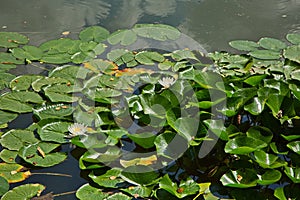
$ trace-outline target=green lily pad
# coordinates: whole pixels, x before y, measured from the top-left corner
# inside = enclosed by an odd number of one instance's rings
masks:
[[[300,49],[300,45],[296,46],[290,46],[285,49],[283,54],[285,58],[286,58],[293,61],[300,63],[300,57],[299,53]]]
[[[25,60],[19,60],[10,53],[0,52],[0,64],[25,64]]]
[[[82,67],[69,65],[63,65],[65,66],[57,67],[49,73],[49,77],[57,77],[69,80],[72,84],[76,79],[85,79],[88,73],[90,73],[90,71],[89,70]]]
[[[258,43],[252,41],[244,40],[237,40],[229,42],[229,45],[234,48],[238,50],[245,51],[250,51],[257,50],[258,46],[259,47]]]
[[[17,114],[3,111],[0,110],[0,124],[4,124],[12,121],[16,118],[17,118],[18,115]]]
[[[224,125],[224,121],[222,120],[214,120],[208,119],[210,120],[205,120],[204,122],[205,124],[209,129],[211,131],[219,138],[225,141],[228,141],[229,139],[226,129]]]
[[[102,27],[98,26],[92,26],[85,29],[80,32],[79,37],[82,41],[93,41],[98,42],[98,43],[103,41],[107,39],[109,35],[109,31],[106,29]]]
[[[267,143],[270,143],[273,137],[273,135],[272,131],[268,128],[260,126],[254,126],[249,129],[248,129],[247,133],[246,133],[248,137],[251,137],[255,139],[258,139]]]
[[[96,183],[100,186],[102,186],[108,188],[118,188],[118,185],[125,182],[122,178],[119,177],[120,173],[121,175],[121,170],[119,169],[111,169],[107,171],[106,172],[106,173],[102,175],[98,176],[93,173],[93,172],[89,174],[89,177]]]
[[[171,54],[171,57],[176,61],[189,60],[193,59],[191,60],[198,60],[198,59],[195,55],[191,50],[175,50],[177,51],[173,51]]]
[[[33,109],[33,114],[39,118],[39,120],[50,119],[50,118],[55,119],[64,119],[72,114],[74,110],[74,107],[71,106],[73,105],[61,103],[60,104],[56,104],[44,106],[36,108]]]
[[[300,141],[294,141],[289,143],[288,142],[287,147],[296,153],[300,155]]]
[[[16,164],[0,163],[0,177],[4,177],[8,182],[9,183],[15,183],[23,181],[31,175],[30,171],[26,170],[27,169],[23,166],[18,164]]]
[[[256,86],[257,85],[268,76],[265,74],[261,75],[255,75],[251,76],[244,81],[246,83],[252,86]]]
[[[13,79],[10,83],[10,88],[13,90],[19,91],[22,90],[28,90],[30,88],[32,83],[38,79],[42,78],[42,76],[36,75],[22,75]]]
[[[16,48],[12,49],[12,52],[13,56],[19,59],[28,60],[32,61],[33,60],[38,60],[42,57],[43,53],[43,51],[37,47],[33,46],[26,45],[21,48]]]
[[[257,182],[258,184],[263,185],[269,185],[275,183],[280,180],[282,175],[280,171],[276,170],[267,170],[264,174],[260,175],[258,175],[259,180]]]
[[[133,141],[140,146],[144,148],[150,148],[154,146],[154,142],[156,137],[157,136],[152,133],[148,132],[143,132],[145,133],[131,134],[127,134],[128,137]]]
[[[154,65],[156,61],[157,62],[163,62],[165,60],[164,56],[156,52],[153,52],[144,51],[140,52],[135,55],[135,59],[140,63],[144,65]]]
[[[0,64],[0,71],[1,73],[9,71],[11,69],[17,68],[16,67],[16,65],[14,64]]]
[[[27,144],[33,144],[39,141],[39,140],[35,138],[34,134],[32,131],[24,130],[17,130],[11,129],[13,130],[10,130],[1,136],[0,141],[0,142],[2,146],[7,148],[10,150],[18,150],[22,147]]]
[[[20,34],[15,32],[0,32],[0,47],[8,48],[12,48],[17,47],[21,44],[27,44],[29,40],[26,36]]]
[[[120,177],[126,181],[135,185],[142,185],[144,186],[151,185],[158,182],[159,180],[159,173],[155,171],[150,167],[141,165],[136,165],[138,166],[132,166],[128,167],[121,172]]]
[[[71,62],[71,55],[66,53],[61,53],[57,54],[43,54],[42,58],[39,60],[44,63],[59,64],[65,64]]]
[[[46,187],[40,184],[26,184],[14,188],[6,193],[2,196],[1,200],[10,200],[15,199],[22,200],[26,200],[30,199],[35,196],[39,196]]]
[[[198,184],[192,179],[190,178],[185,179],[187,180],[182,180],[179,185],[178,185],[171,180],[168,175],[169,174],[167,174],[163,176],[159,183],[160,188],[161,188],[167,191],[178,198],[180,198],[180,199],[190,195],[196,194],[199,190],[200,188]]]
[[[36,80],[32,82],[32,87],[34,91],[39,92],[40,92],[43,87],[45,86],[49,86],[55,84],[65,84],[63,83],[68,84],[69,82],[69,80],[63,78],[57,77],[42,77],[38,79],[36,79]]]
[[[38,94],[34,92],[24,91],[19,91],[21,92],[16,92],[6,93],[0,97],[0,109],[14,112],[21,113],[31,112],[33,107],[30,103],[41,103],[44,101]]]
[[[121,200],[119,199],[125,200],[129,200],[133,199],[128,196],[122,193],[114,193],[116,194],[111,195],[106,199],[109,200]]]
[[[298,33],[290,33],[292,34],[287,34],[286,37],[288,41],[296,45],[300,45],[300,34]]]
[[[300,168],[298,167],[288,167],[286,166],[284,171],[287,176],[295,183],[300,183]]]
[[[238,136],[228,141],[225,146],[225,151],[226,153],[235,154],[247,154],[263,148],[266,147],[267,147],[267,143],[261,140],[250,137],[244,136]]]
[[[92,185],[86,184],[82,186],[76,191],[76,197],[81,200],[102,200],[108,197],[110,195],[107,193],[103,193],[101,189],[90,186]]]
[[[286,48],[287,45],[283,42],[277,39],[265,37],[263,38],[261,38],[258,43],[259,43],[260,46],[266,49],[267,49],[275,51],[279,51],[285,48]]]
[[[254,50],[256,51],[251,51],[249,54],[249,55],[255,57],[253,58],[268,60],[273,60],[278,59],[280,58],[280,54],[281,53],[270,50]]]
[[[49,153],[58,147],[60,146],[60,144],[48,143],[44,142],[40,142],[40,143],[31,144],[27,146],[23,146],[20,150],[19,152],[19,156],[25,160],[27,162],[35,166],[44,167],[48,167],[53,166],[62,162],[67,158],[67,154],[60,152]]]
[[[38,129],[38,133],[42,141],[47,141],[61,143],[65,143],[67,142],[66,137],[66,132],[68,132],[68,127],[72,124],[68,122],[53,122],[45,125]]]
[[[239,188],[246,188],[253,187],[257,185],[258,178],[255,171],[251,169],[242,169],[240,170],[234,171],[230,171],[223,175],[220,180],[224,186]]]
[[[110,44],[115,45],[119,43],[124,46],[127,46],[132,44],[137,40],[137,36],[135,32],[131,30],[118,30],[110,35],[107,40]]]
[[[0,196],[3,196],[9,189],[9,184],[7,180],[3,177],[0,176]]]
[[[16,161],[15,160],[18,154],[18,152],[16,151],[12,151],[7,149],[3,149],[0,153],[0,157],[4,162],[9,163],[16,163]]]
[[[169,39],[170,40],[175,40],[179,38],[181,34],[179,30],[171,26],[162,24],[136,24],[133,29],[138,35],[144,37],[149,38],[160,41],[165,41]]]
[[[287,163],[279,158],[278,156],[271,154],[269,154],[263,151],[257,151],[255,152],[254,153],[254,158],[257,163],[262,167],[265,168],[269,168],[273,169],[274,168],[278,168],[287,165]]]
[[[15,76],[9,73],[0,72],[0,90],[1,90],[9,86],[10,81],[15,78]]]
[[[264,109],[264,107],[266,102],[265,98],[261,97],[254,97],[252,102],[251,103],[244,106],[245,111],[247,111],[253,115],[257,115],[261,114]]]
[[[146,198],[150,196],[153,190],[153,186],[147,186],[149,187],[141,186],[129,186],[128,188],[122,189],[120,190],[126,192],[128,194],[129,194],[134,197],[142,197]]]
[[[71,55],[79,51],[80,51],[79,46],[82,42],[83,41],[68,39],[70,38],[59,38],[61,39],[50,40],[45,42],[40,45],[39,49],[40,49],[46,53],[46,55],[58,55],[60,54]]]

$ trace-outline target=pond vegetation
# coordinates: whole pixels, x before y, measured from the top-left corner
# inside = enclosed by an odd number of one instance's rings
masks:
[[[136,43],[142,38],[152,41],[174,41],[182,35],[176,28],[161,24],[137,24],[131,29],[120,30],[112,33],[100,26],[92,26],[81,31],[78,38],[73,39],[66,36],[35,46],[30,45],[27,37],[18,33],[8,32],[0,32],[0,124],[2,131],[0,141],[2,148],[0,155],[0,190],[1,200],[22,199],[54,199],[53,195],[42,193],[46,186],[38,183],[22,184],[10,189],[9,184],[23,181],[32,175],[31,169],[37,167],[47,168],[63,162],[67,159],[66,153],[61,151],[61,145],[69,143],[82,150],[78,163],[80,169],[88,173],[89,182],[79,188],[76,193],[77,198],[83,200],[108,199],[227,199],[299,199],[300,167],[300,136],[298,132],[300,125],[300,34],[288,34],[285,42],[272,38],[262,38],[258,41],[239,40],[230,42],[230,46],[240,51],[240,55],[226,52],[215,52],[205,55],[201,52],[187,49],[179,49],[172,52],[164,52],[154,49],[131,50],[127,47]],[[25,113],[33,113],[33,123],[25,129],[11,129],[8,124]],[[46,69],[42,74],[24,74],[17,77],[9,71],[28,65]],[[203,57],[211,62],[202,62]]]

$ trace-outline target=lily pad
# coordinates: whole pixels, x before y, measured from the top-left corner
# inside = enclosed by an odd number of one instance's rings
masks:
[[[299,53],[300,49],[300,45],[296,46],[290,46],[285,49],[283,54],[285,58],[286,58],[293,61],[300,63],[300,57]]]
[[[151,185],[158,182],[159,180],[159,173],[153,170],[152,168],[147,166],[138,165],[136,166],[131,166],[125,169],[121,172],[120,177],[126,181],[135,185],[142,185],[144,186]]]
[[[269,185],[274,183],[280,180],[282,175],[280,171],[276,170],[267,170],[264,174],[260,175],[258,175],[259,181],[258,179],[258,184],[263,185]]]
[[[235,154],[247,154],[263,148],[266,147],[267,147],[267,143],[264,142],[264,141],[250,137],[244,136],[238,136],[228,141],[225,146],[225,151],[226,153]]]
[[[9,189],[9,183],[8,182],[5,178],[0,176],[0,196],[4,195]]]
[[[131,134],[127,134],[128,137],[137,144],[144,148],[150,148],[154,146],[154,142],[156,137],[156,135],[153,135],[155,134],[148,132],[144,132],[146,133]]]
[[[39,134],[42,141],[47,141],[61,143],[65,143],[67,142],[66,137],[66,132],[68,132],[68,127],[72,124],[68,122],[59,122],[61,121],[57,122],[48,123],[40,128],[38,130],[38,134]]]
[[[34,92],[24,91],[19,91],[21,92],[17,92],[5,93],[4,95],[0,96],[0,109],[14,112],[21,113],[31,112],[33,107],[30,103],[41,103],[44,101],[38,94]]]
[[[43,53],[43,51],[37,47],[33,46],[26,45],[21,48],[16,48],[12,49],[12,52],[13,56],[19,59],[34,61],[32,60],[38,60],[42,57]]]
[[[49,143],[43,142],[39,142],[41,143],[37,143],[22,147],[19,152],[19,156],[21,157],[27,162],[35,166],[44,167],[48,167],[53,166],[62,162],[68,157],[65,153],[59,152],[49,153],[51,152],[55,149],[61,145],[59,144]]]
[[[16,118],[17,118],[18,115],[17,114],[3,111],[0,110],[0,124],[4,124],[12,121]]]
[[[138,35],[143,37],[150,38],[160,41],[165,41],[169,39],[171,40],[175,40],[179,38],[181,34],[178,29],[175,28],[171,26],[162,24],[136,24],[133,29]]]
[[[27,144],[33,144],[39,141],[39,140],[35,138],[34,134],[32,131],[24,130],[17,130],[11,129],[13,130],[10,130],[1,136],[0,141],[1,145],[4,147],[9,149],[10,150],[18,150],[22,147]]]
[[[298,167],[288,167],[286,166],[284,171],[287,176],[295,183],[300,183],[300,168]]]
[[[102,186],[108,188],[118,188],[118,184],[124,183],[125,181],[121,178],[118,176],[121,174],[121,170],[117,169],[109,169],[105,174],[98,176],[93,173],[93,171],[90,175],[89,173],[89,177],[96,183],[100,186]]]
[[[110,195],[107,193],[103,193],[101,189],[90,186],[92,185],[86,184],[85,184],[78,189],[76,193],[76,197],[81,200],[102,200],[108,197]]]
[[[140,63],[144,65],[154,65],[156,61],[157,62],[163,62],[165,60],[164,56],[156,52],[153,52],[144,51],[140,52],[135,55],[135,59]]]
[[[23,181],[31,175],[30,171],[26,170],[26,168],[21,165],[17,164],[0,163],[0,176],[5,178],[8,182],[9,183],[15,183]]]
[[[93,41],[98,42],[98,43],[103,41],[107,39],[109,35],[109,31],[106,29],[102,27],[98,26],[92,26],[85,29],[80,32],[79,37],[82,41]]]
[[[25,60],[19,60],[11,54],[10,53],[0,52],[0,64],[25,64]]]
[[[254,152],[254,158],[255,160],[261,167],[266,168],[270,168],[272,169],[281,167],[287,165],[287,163],[279,158],[278,156],[271,154],[269,154],[263,151],[258,151]]]
[[[296,153],[300,155],[300,141],[294,141],[289,143],[288,142],[287,147]]]
[[[287,45],[283,42],[277,39],[265,37],[263,38],[261,38],[258,43],[259,43],[260,46],[266,49],[272,50],[275,51],[279,51],[285,48]]]
[[[257,185],[258,178],[255,171],[250,169],[242,169],[244,170],[230,171],[228,172],[222,176],[220,180],[224,186],[239,188],[246,188],[253,187]]]
[[[45,188],[46,187],[40,184],[26,184],[14,188],[6,193],[2,196],[1,200],[10,200],[15,199],[22,200],[26,200],[30,199],[35,196],[40,196],[40,195]]]
[[[42,78],[42,76],[36,75],[22,75],[13,79],[10,83],[10,88],[13,90],[19,91],[22,90],[26,90],[30,89],[32,83],[38,79]]]
[[[131,30],[119,30],[111,34],[108,38],[108,42],[113,45],[115,45],[119,43],[124,46],[127,46],[132,44],[137,40],[137,36],[135,32]]]
[[[163,176],[159,183],[160,188],[161,188],[167,191],[178,198],[183,198],[187,196],[195,194],[199,191],[200,187],[199,186],[195,181],[190,178],[184,181],[184,180],[181,181],[179,185],[178,185],[171,180],[168,175],[169,174],[167,174]]]
[[[300,45],[300,34],[298,33],[290,33],[292,34],[287,34],[286,38],[287,38],[288,41],[296,45]]]
[[[16,163],[16,161],[15,160],[18,154],[18,152],[16,151],[12,151],[7,149],[3,149],[0,153],[0,157],[4,162],[9,163]]]
[[[64,119],[72,114],[74,110],[73,106],[69,104],[59,103],[61,104],[54,104],[36,108],[33,109],[33,114],[39,118],[39,120],[50,119],[50,118],[55,119]]]
[[[12,48],[17,47],[21,44],[27,44],[29,40],[26,36],[20,34],[15,32],[0,32],[0,47],[8,48]]]
[[[250,51],[257,50],[258,46],[259,47],[258,43],[252,41],[244,40],[237,40],[229,42],[229,45],[234,48],[238,50],[245,51]]]
[[[251,51],[249,54],[249,55],[255,57],[253,58],[268,60],[273,60],[278,59],[280,58],[280,54],[281,53],[270,50],[254,50],[256,51]]]

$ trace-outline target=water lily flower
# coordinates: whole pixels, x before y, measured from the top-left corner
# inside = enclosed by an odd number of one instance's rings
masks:
[[[70,136],[73,137],[81,135],[85,135],[85,132],[86,134],[88,127],[83,124],[77,123],[75,123],[69,126],[68,127],[68,131],[71,133]]]
[[[170,88],[169,87],[175,83],[177,81],[172,77],[164,77],[161,79],[157,81],[164,87],[164,89]]]

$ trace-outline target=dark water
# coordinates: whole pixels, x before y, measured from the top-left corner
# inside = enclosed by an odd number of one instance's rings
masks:
[[[14,31],[26,34],[31,40],[31,44],[39,44],[47,40],[60,37],[62,32],[67,31],[71,31],[71,35],[76,36],[83,27],[94,25],[101,25],[112,31],[124,28],[130,28],[137,23],[165,23],[176,27],[202,45],[207,51],[222,50],[234,51],[227,45],[230,40],[241,39],[256,40],[263,36],[274,37],[279,39],[283,39],[287,33],[296,32],[300,33],[300,0],[83,0],[53,0],[49,1],[33,0],[0,0],[0,31]],[[40,172],[51,172],[72,174],[73,178],[39,175],[34,175],[24,182],[39,182],[47,186],[47,192],[52,192],[56,194],[75,190],[87,181],[81,178],[77,160],[70,153],[67,161],[54,167],[37,171]],[[11,126],[21,128],[30,123],[31,117],[25,116],[26,120],[21,119]],[[55,198],[59,200],[75,199],[74,194]],[[68,151],[68,147],[64,146],[64,150]]]

